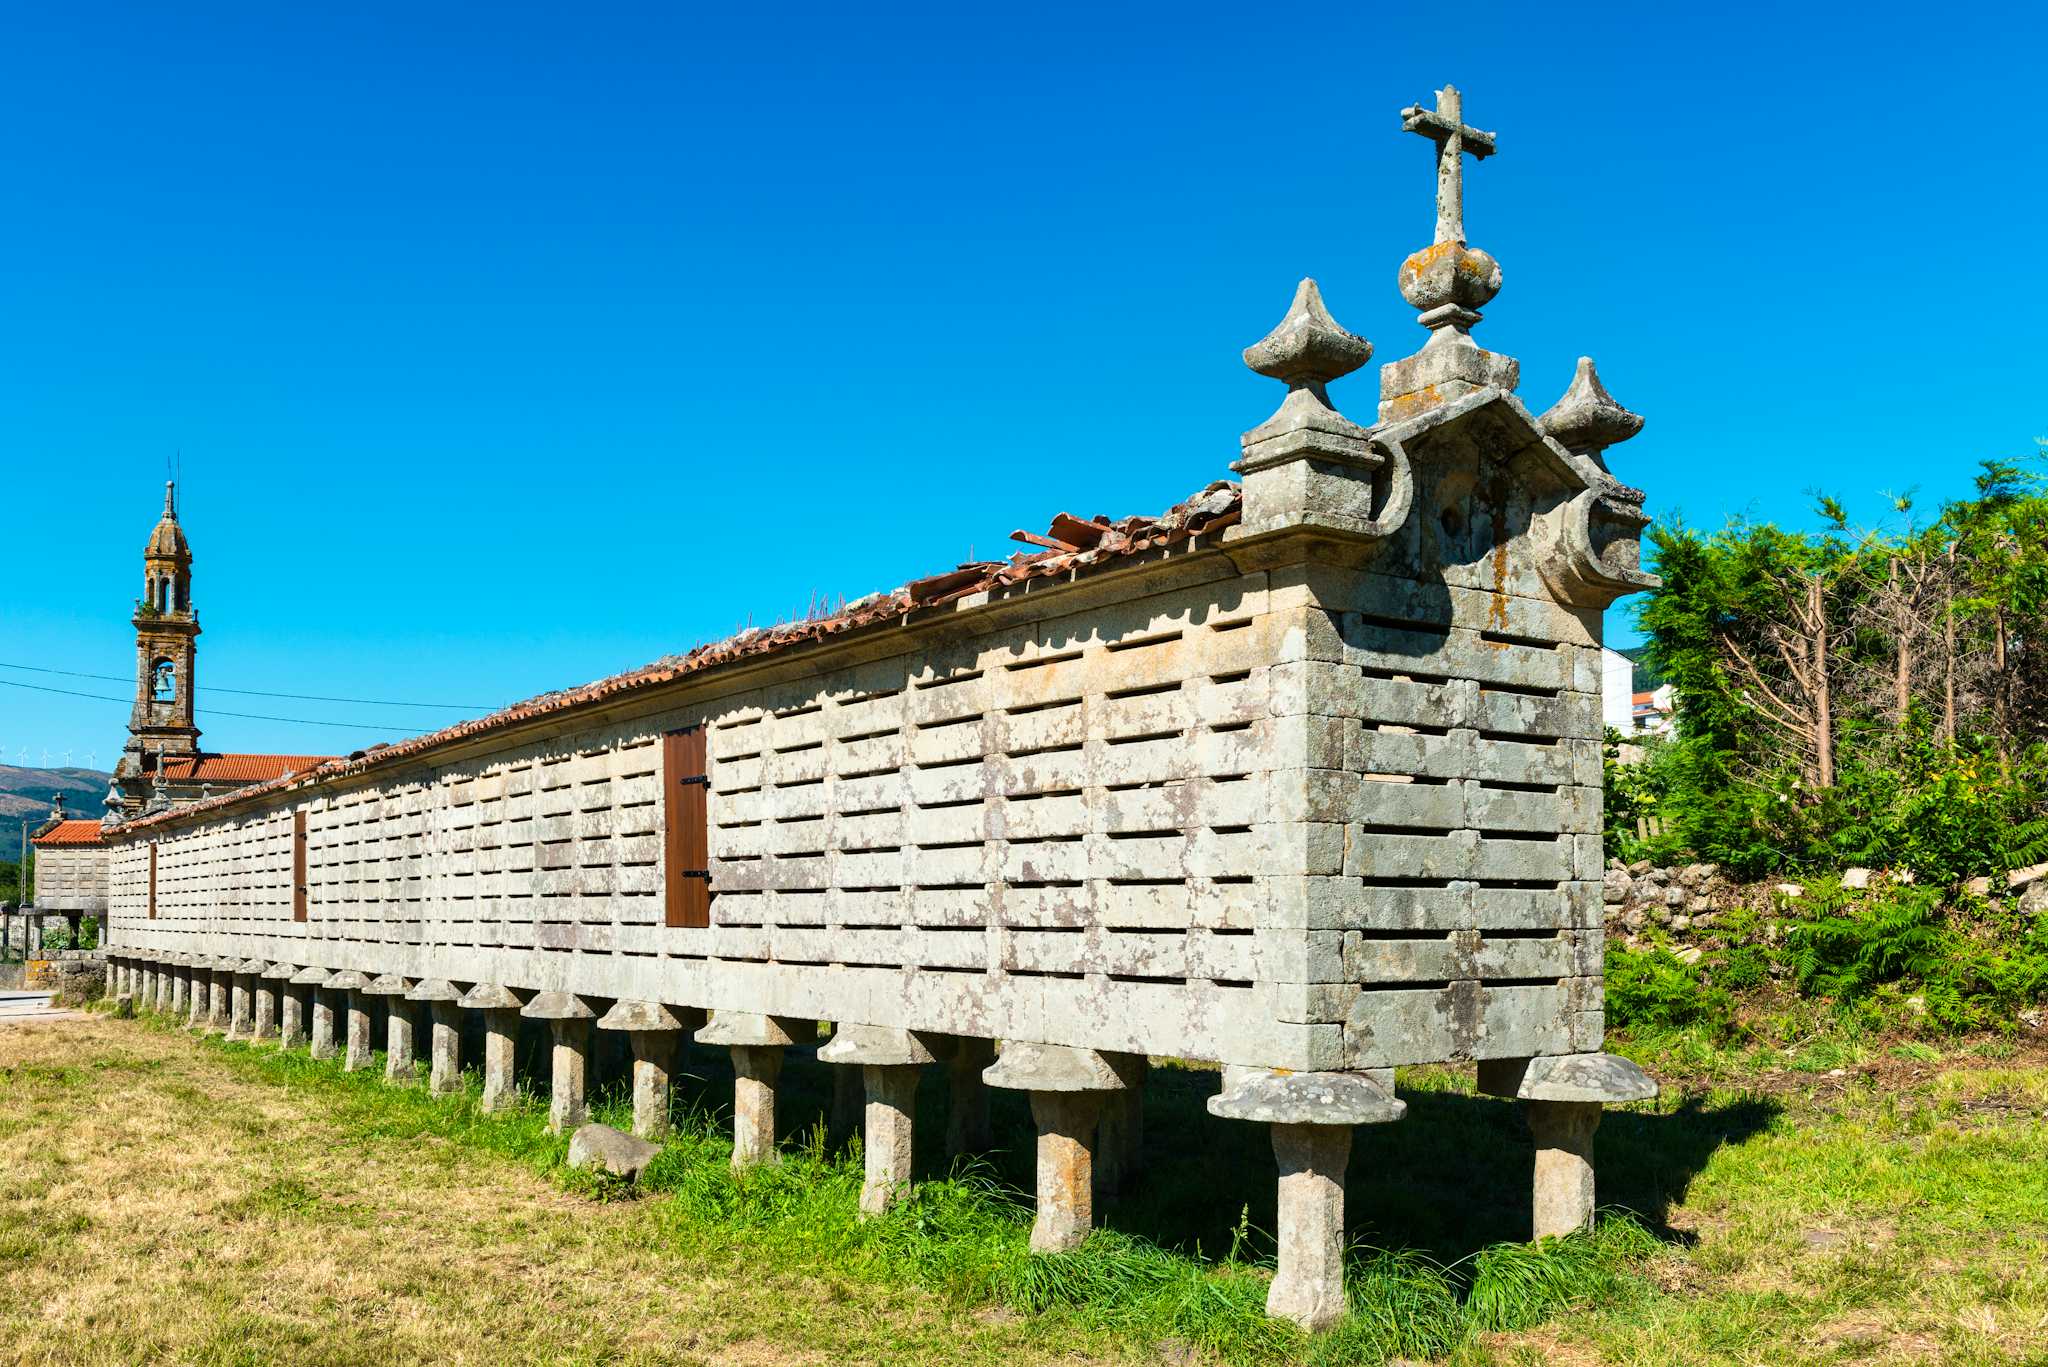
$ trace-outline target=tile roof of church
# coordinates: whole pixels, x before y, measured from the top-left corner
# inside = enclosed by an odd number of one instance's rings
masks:
[[[46,847],[99,845],[102,839],[102,829],[99,821],[91,819],[65,819],[32,838],[32,844],[38,847]]]
[[[336,757],[330,756],[203,752],[192,756],[164,756],[161,761],[161,771],[166,782],[196,782],[256,783],[276,779],[308,770]]]
[[[980,592],[1030,580],[1072,574],[1221,531],[1241,521],[1242,488],[1232,481],[1216,481],[1156,517],[1134,516],[1115,521],[1099,516],[1086,521],[1061,512],[1045,534],[1015,531],[1011,538],[1040,549],[1001,561],[976,561],[850,602],[835,612],[766,628],[755,627],[636,669],[574,688],[547,693],[425,735],[319,762],[317,757],[201,756],[205,759],[269,759],[301,762],[309,772],[281,772],[255,785],[125,822],[124,827],[139,827],[212,809],[305,779],[338,777],[544,716],[672,682],[701,672],[862,628],[901,624],[915,611],[947,604]]]

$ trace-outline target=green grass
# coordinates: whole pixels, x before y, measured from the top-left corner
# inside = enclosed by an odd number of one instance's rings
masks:
[[[1397,1357],[1443,1358],[1487,1331],[1525,1327],[1625,1288],[1656,1239],[1630,1213],[1607,1212],[1593,1233],[1531,1245],[1517,1241],[1499,1210],[1443,1197],[1472,1174],[1443,1171],[1444,1187],[1389,1192],[1383,1184],[1354,1180],[1365,1235],[1420,1227],[1439,1239],[1433,1247],[1356,1247],[1346,1281],[1352,1315],[1335,1331],[1313,1339],[1263,1313],[1271,1267],[1272,1161],[1263,1128],[1207,1119],[1202,1144],[1180,1152],[1161,1145],[1131,1196],[1109,1205],[1106,1224],[1075,1251],[1042,1256],[1029,1251],[1030,1128],[1020,1100],[997,1098],[997,1130],[1015,1144],[983,1160],[953,1163],[931,1152],[910,1198],[879,1219],[856,1218],[862,1175],[858,1141],[827,1144],[828,1073],[801,1055],[786,1064],[778,1111],[785,1117],[781,1162],[735,1175],[729,1165],[731,1144],[712,1098],[731,1094],[714,1051],[692,1051],[689,1065],[702,1070],[678,1087],[674,1133],[635,1189],[565,1167],[567,1139],[546,1132],[544,1100],[529,1094],[510,1112],[483,1113],[479,1077],[467,1073],[463,1092],[446,1098],[384,1082],[382,1065],[346,1074],[337,1062],[210,1038],[205,1046],[275,1085],[320,1094],[342,1133],[360,1141],[447,1141],[423,1152],[444,1163],[471,1149],[515,1160],[586,1199],[647,1201],[663,1237],[679,1250],[739,1242],[766,1259],[871,1284],[904,1281],[963,1305],[995,1306],[1133,1340],[1185,1344],[1228,1362],[1377,1362]],[[1422,1135],[1386,1126],[1389,1149],[1437,1148],[1432,1167],[1444,1169],[1442,1129],[1472,1130],[1478,1154],[1505,1160],[1494,1183],[1515,1188],[1502,1205],[1526,1213],[1526,1141],[1509,1133],[1514,1108],[1426,1084],[1414,1103],[1437,1117]],[[1193,1123],[1213,1074],[1161,1066],[1147,1089],[1153,1135]],[[631,1104],[618,1078],[594,1092],[592,1118],[628,1129]],[[926,1087],[919,1130],[929,1139],[943,1133],[942,1088]],[[1246,1199],[1226,1208],[1215,1203],[1220,1170]],[[296,1191],[260,1197],[282,1211],[315,1198]],[[1380,1159],[1362,1141],[1352,1174]]]
[[[385,1083],[381,1067],[347,1075],[334,1063],[211,1039],[204,1056],[318,1121],[341,1150],[400,1154],[416,1173],[457,1173],[485,1155],[525,1168],[576,1208],[634,1212],[627,1228],[681,1266],[794,1269],[857,1304],[894,1307],[903,1288],[919,1288],[959,1314],[1023,1316],[1033,1338],[1076,1360],[1170,1350],[1202,1360],[1368,1364],[1402,1358],[1468,1367],[1619,1363],[2048,1362],[2048,1267],[2048,1074],[2039,1045],[2013,1036],[1902,1042],[1849,1015],[1799,1005],[1733,1040],[1705,1027],[1663,1029],[1609,1042],[1667,1082],[1657,1103],[1608,1111],[1598,1136],[1603,1218],[1588,1235],[1527,1245],[1529,1146],[1516,1106],[1472,1095],[1468,1069],[1404,1069],[1405,1120],[1356,1132],[1348,1183],[1350,1316],[1333,1332],[1311,1338],[1262,1314],[1271,1257],[1273,1166],[1263,1129],[1206,1116],[1212,1073],[1155,1066],[1146,1093],[1147,1168],[1128,1194],[1097,1208],[1102,1227],[1074,1253],[1029,1253],[1030,1124],[1021,1097],[996,1094],[997,1151],[950,1168],[942,1151],[945,1086],[936,1076],[920,1092],[919,1183],[912,1198],[881,1219],[857,1220],[858,1145],[827,1138],[832,1072],[793,1050],[779,1092],[783,1161],[735,1177],[725,1130],[731,1078],[718,1051],[691,1050],[676,1092],[676,1132],[637,1189],[569,1170],[537,1097],[504,1114],[483,1114],[475,1077],[452,1098]],[[31,1109],[51,1117],[91,1097],[100,1077],[204,1106],[203,1073],[169,1076],[113,1035],[94,1057],[16,1067]],[[271,1175],[215,1209],[224,1222],[357,1232],[376,1226],[375,1202],[338,1196],[317,1178]],[[64,1256],[81,1237],[48,1219],[0,1236],[0,1266]],[[597,1059],[594,1116],[624,1129],[630,1120],[616,1060]],[[254,1319],[249,1332],[277,1356],[318,1356],[298,1328]],[[142,1021],[176,1051],[191,1047],[167,1022]],[[244,1104],[229,1133],[270,1123]],[[530,1038],[521,1059],[534,1077],[544,1057]],[[532,1228],[553,1228],[565,1215],[542,1208]],[[256,1310],[224,1300],[227,1319]]]

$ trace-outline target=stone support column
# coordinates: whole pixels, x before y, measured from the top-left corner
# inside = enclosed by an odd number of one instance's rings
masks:
[[[204,1027],[206,1034],[226,1034],[231,1024],[232,970],[235,960],[215,959],[210,962],[207,1018]]]
[[[740,1171],[762,1163],[779,1161],[775,1145],[775,1090],[785,1048],[803,1036],[814,1037],[811,1023],[742,1012],[718,1011],[696,1036],[699,1043],[730,1048],[736,1078],[735,1083],[733,1170]]]
[[[152,996],[152,1010],[160,1014],[168,1014],[171,1009],[175,972],[170,958],[167,956],[157,961],[155,968],[155,984]]]
[[[657,1143],[670,1134],[670,1104],[673,1077],[684,1033],[691,1023],[684,1018],[696,1014],[685,1008],[679,1013],[659,1003],[623,999],[616,1002],[597,1023],[600,1029],[626,1032],[632,1052],[633,1109],[633,1134]]]
[[[329,991],[339,997],[346,1013],[345,1042],[343,1057],[343,1071],[357,1071],[369,1066],[373,1058],[373,1048],[370,1013],[371,1004],[367,991],[370,980],[362,973],[352,970],[342,970],[329,979],[327,986]]]
[[[841,1025],[818,1055],[821,1062],[860,1068],[865,1092],[863,1127],[864,1182],[858,1205],[862,1217],[880,1215],[909,1193],[913,1174],[915,1097],[922,1070],[937,1057],[929,1041],[908,1031],[874,1026]]]
[[[501,985],[478,983],[461,999],[460,1006],[481,1011],[485,1025],[485,1039],[481,1109],[492,1112],[508,1109],[517,1102],[516,1053],[520,1012],[523,1002],[519,996]]]
[[[168,1015],[174,1018],[184,1016],[188,1011],[189,970],[186,955],[173,956],[169,972],[169,998],[166,1009]]]
[[[460,993],[446,980],[430,979],[416,984],[406,993],[406,1001],[413,1003],[426,1003],[431,1013],[429,1091],[435,1095],[450,1095],[460,1090]]]
[[[1126,1084],[1106,1056],[1098,1051],[1028,1042],[1007,1042],[996,1062],[983,1073],[989,1086],[1027,1090],[1037,1131],[1037,1207],[1029,1245],[1034,1252],[1072,1250],[1086,1237],[1093,1223],[1093,1163],[1098,1115],[1106,1094],[1120,1092]]]
[[[244,960],[235,964],[231,974],[231,1018],[227,1038],[242,1040],[250,1039],[254,1034],[254,990],[258,975],[268,966],[257,960]]]
[[[280,1041],[282,1034],[282,1006],[289,997],[289,981],[293,971],[289,964],[269,964],[258,977],[255,1012],[256,1016],[256,1039],[260,1042]]]
[[[331,1059],[337,1056],[336,1002],[337,994],[328,985],[334,975],[324,969],[310,968],[295,976],[294,983],[306,984],[310,1009],[309,1042],[309,1057],[322,1060]]]
[[[949,1156],[984,1153],[993,1147],[988,1088],[982,1074],[995,1060],[993,1040],[962,1036],[955,1038],[948,1060],[949,1104],[946,1147]]]
[[[1267,1312],[1314,1332],[1333,1326],[1346,1312],[1343,1284],[1344,1224],[1344,1176],[1354,1125],[1392,1122],[1405,1114],[1405,1106],[1374,1079],[1354,1073],[1281,1073],[1260,1069],[1227,1069],[1225,1090],[1206,1103],[1211,1115],[1269,1124],[1279,1172],[1276,1273],[1267,1297]]]
[[[558,1134],[579,1127],[588,1120],[586,1094],[590,1049],[590,1026],[597,1013],[579,997],[565,992],[541,992],[522,1010],[522,1016],[548,1021],[552,1034],[549,1130]]]
[[[1603,1053],[1485,1061],[1479,1065],[1479,1090],[1495,1095],[1516,1097],[1524,1102],[1535,1147],[1532,1195],[1532,1238],[1558,1237],[1591,1226],[1595,1209],[1593,1139],[1605,1105],[1651,1100],[1657,1095],[1657,1084],[1632,1061]]]
[[[157,1009],[157,998],[159,986],[157,965],[153,959],[146,962],[141,975],[142,981],[141,1001],[145,1010],[153,1012]]]
[[[202,956],[192,956],[188,963],[188,1005],[185,1025],[188,1030],[203,1030],[210,1005],[210,959]]]
[[[297,971],[287,980],[281,1005],[281,1048],[291,1049],[305,1043],[310,1049],[312,1028],[319,992],[316,983],[325,982],[325,971],[314,968],[305,968]]]
[[[386,1031],[386,1079],[393,1083],[409,1086],[416,1078],[415,1060],[414,1011],[405,998],[411,985],[403,976],[388,974],[377,977],[363,990],[365,995],[382,998]]]

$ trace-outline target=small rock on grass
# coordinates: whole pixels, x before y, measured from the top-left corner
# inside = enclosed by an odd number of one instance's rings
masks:
[[[661,1151],[660,1146],[608,1126],[592,1122],[579,1127],[572,1135],[567,1162],[571,1168],[586,1168],[609,1173],[628,1181],[637,1181],[648,1165]]]

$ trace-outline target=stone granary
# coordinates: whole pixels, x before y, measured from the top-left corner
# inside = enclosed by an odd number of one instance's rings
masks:
[[[107,853],[99,820],[69,818],[59,795],[48,818],[32,835],[35,859],[31,918],[36,921],[52,913],[62,916],[66,922],[72,948],[77,946],[82,921],[103,922],[108,898]]]
[[[1310,280],[1246,363],[1286,386],[1276,412],[1242,437],[1241,484],[1213,482],[1157,518],[1057,520],[1027,555],[960,566],[817,619],[754,630],[652,666],[115,828],[113,939],[126,990],[244,1036],[298,1038],[357,1067],[372,1056],[370,996],[392,1003],[388,1054],[411,1072],[416,1002],[431,1008],[431,1087],[456,1086],[461,1012],[484,1013],[486,1102],[508,1098],[517,1017],[551,1022],[555,1124],[580,1120],[592,1028],[631,1033],[639,1129],[658,1130],[678,1038],[732,1050],[737,1164],[773,1158],[775,1086],[784,1051],[836,1026],[820,1058],[863,1071],[869,1211],[883,1209],[909,1182],[911,1097],[929,1069],[951,1073],[957,1124],[971,1135],[981,1085],[1027,1090],[1038,1128],[1036,1248],[1069,1247],[1090,1228],[1091,1164],[1124,1161],[1148,1055],[1220,1064],[1214,1115],[1270,1125],[1281,1176],[1273,1313],[1316,1327],[1342,1314],[1343,1176],[1354,1125],[1399,1121],[1398,1065],[1472,1061],[1486,1089],[1526,1101],[1536,1141],[1536,1234],[1571,1230],[1592,1217],[1591,1135],[1602,1105],[1654,1094],[1635,1067],[1602,1054],[1601,621],[1614,598],[1654,582],[1638,565],[1642,495],[1609,474],[1601,451],[1637,429],[1584,364],[1559,404],[1537,418],[1514,395],[1518,365],[1471,338],[1500,271],[1462,239],[1460,157],[1493,151],[1447,90],[1404,121],[1441,147],[1437,240],[1402,264],[1399,286],[1430,334],[1416,354],[1383,367],[1376,421],[1343,417],[1327,386],[1367,362],[1371,346],[1337,326]]]

